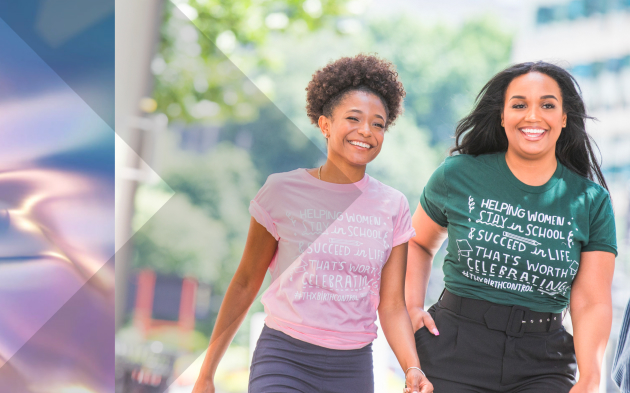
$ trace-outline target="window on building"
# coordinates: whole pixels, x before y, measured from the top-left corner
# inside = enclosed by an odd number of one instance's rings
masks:
[[[580,18],[585,17],[586,15],[585,3],[584,0],[574,0],[569,2],[568,7],[568,16],[570,20],[574,20]]]
[[[596,14],[604,12],[606,8],[606,2],[603,0],[585,0],[585,13],[587,17],[596,15]]]
[[[554,12],[553,8],[549,7],[540,7],[537,11],[537,16],[536,18],[537,24],[547,24],[553,22]]]

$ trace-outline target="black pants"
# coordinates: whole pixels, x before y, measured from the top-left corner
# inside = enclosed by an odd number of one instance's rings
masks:
[[[436,393],[457,393],[480,392],[487,393],[498,392],[531,393],[567,393],[575,383],[575,375],[577,367],[572,337],[564,328],[542,333],[525,333],[523,337],[512,337],[503,332],[489,329],[483,324],[459,315],[441,306],[439,301],[428,310],[434,319],[440,334],[436,337],[424,327],[415,332],[416,345],[422,368],[433,385]]]

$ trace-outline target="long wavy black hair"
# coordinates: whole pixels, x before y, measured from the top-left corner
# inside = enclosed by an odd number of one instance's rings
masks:
[[[587,119],[594,119],[587,114],[578,83],[570,73],[554,64],[539,61],[516,64],[498,73],[485,85],[477,96],[473,110],[457,124],[455,135],[455,146],[451,149],[450,154],[464,154],[477,155],[507,151],[508,141],[504,129],[501,125],[501,115],[503,111],[506,91],[512,80],[518,76],[533,72],[542,73],[554,79],[559,85],[563,101],[563,110],[567,116],[566,126],[562,131],[557,141],[555,151],[556,156],[563,165],[572,171],[599,184],[608,190],[599,162],[594,152],[595,143],[586,131],[585,123]]]

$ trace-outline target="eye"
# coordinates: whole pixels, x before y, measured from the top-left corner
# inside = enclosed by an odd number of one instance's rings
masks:
[[[358,118],[354,117],[347,117],[348,120],[359,121]]]
[[[521,109],[525,108],[525,104],[515,104],[511,107],[514,109]]]
[[[545,103],[544,105],[543,103],[543,108],[547,109],[551,109],[555,108],[555,105],[552,103]]]
[[[373,125],[380,128],[384,128],[384,125],[380,123],[374,123]]]

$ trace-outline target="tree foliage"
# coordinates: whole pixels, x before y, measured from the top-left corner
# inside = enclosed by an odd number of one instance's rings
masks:
[[[152,64],[152,71],[156,75],[154,97],[158,104],[158,110],[168,115],[170,119],[178,119],[186,121],[217,122],[233,119],[246,122],[256,118],[258,107],[266,103],[266,97],[244,75],[242,71],[273,67],[276,62],[273,51],[265,50],[263,44],[272,32],[306,33],[328,25],[335,16],[343,13],[346,0],[285,0],[281,1],[259,0],[244,0],[240,1],[224,0],[179,0],[174,3],[167,1],[158,54]],[[265,91],[265,79],[260,79],[257,84]]]
[[[456,27],[438,24],[431,26],[419,24],[409,16],[401,16],[384,22],[372,23],[370,27],[371,34],[369,46],[396,64],[401,78],[407,91],[406,106],[407,116],[413,118],[418,127],[429,130],[432,144],[448,141],[453,134],[457,121],[470,111],[476,95],[490,78],[508,64],[511,50],[512,35],[502,30],[489,18],[472,19]]]
[[[139,190],[136,200],[137,216],[147,215],[142,211],[153,206],[152,200],[163,200],[168,187],[176,193],[138,231],[134,239],[136,250],[135,267],[149,267],[163,274],[174,274],[182,277],[191,276],[203,282],[210,283],[219,291],[225,290],[242,254],[250,218],[248,211],[249,204],[260,185],[256,179],[257,173],[247,152],[230,144],[221,144],[208,155],[193,154],[177,150],[176,143],[164,143],[164,149],[170,150],[167,155],[163,149],[165,185],[144,186]]]

